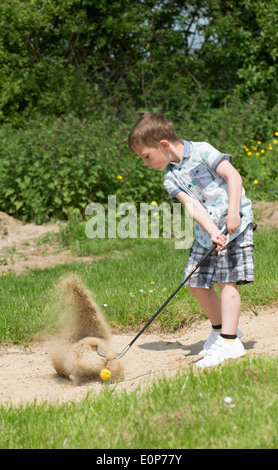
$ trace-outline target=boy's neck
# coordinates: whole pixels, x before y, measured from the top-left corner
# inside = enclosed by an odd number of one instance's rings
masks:
[[[184,145],[182,142],[178,141],[177,143],[171,143],[170,146],[171,162],[180,163],[183,155],[184,149]]]

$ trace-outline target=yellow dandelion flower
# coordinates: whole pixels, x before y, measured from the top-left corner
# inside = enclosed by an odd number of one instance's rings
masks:
[[[249,150],[249,148],[245,147],[246,152],[250,151]]]
[[[152,215],[157,216],[158,216],[158,212],[156,212]]]
[[[260,145],[261,143],[261,141],[257,141],[257,144]]]
[[[269,150],[272,150],[273,148],[270,144],[269,146]]]
[[[253,150],[257,150],[257,148],[258,147],[252,146]]]
[[[253,184],[258,184],[259,182],[259,181],[255,179],[253,182]]]
[[[273,143],[276,144],[277,144],[278,141],[277,140],[273,140]]]
[[[154,281],[150,281],[150,284],[154,284],[156,282]]]
[[[117,175],[117,179],[122,180],[123,179],[122,175]]]
[[[258,152],[257,151],[256,156],[259,156],[261,154]]]
[[[5,277],[8,275],[5,273],[1,274]]]
[[[156,205],[158,203],[156,201],[152,201],[151,203],[152,205]]]
[[[263,149],[262,148],[261,153],[265,153],[265,150]]]
[[[250,151],[246,154],[249,156],[253,155],[252,154],[252,152]]]
[[[250,139],[250,142],[253,142],[253,139]]]
[[[275,134],[275,136],[278,136],[278,131],[276,131]]]

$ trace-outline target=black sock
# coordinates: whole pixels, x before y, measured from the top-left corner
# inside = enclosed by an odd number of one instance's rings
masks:
[[[236,333],[235,335],[231,335],[223,334],[221,332],[220,336],[224,338],[227,341],[234,341],[237,337]]]
[[[216,331],[221,331],[222,325],[222,324],[218,325],[212,325],[212,328]]]

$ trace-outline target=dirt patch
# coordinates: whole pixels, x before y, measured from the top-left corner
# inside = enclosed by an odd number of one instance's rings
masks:
[[[263,226],[274,227],[278,228],[278,201],[268,202],[260,201],[253,204],[253,207],[256,221],[259,223],[259,226]]]
[[[207,338],[210,330],[210,325],[208,321],[181,331],[174,335],[160,335],[144,333],[138,340],[119,361],[124,369],[124,378],[113,384],[104,382],[97,378],[77,383],[71,379],[63,377],[57,373],[53,365],[46,344],[42,343],[25,348],[2,346],[0,350],[0,374],[1,378],[0,403],[12,403],[16,405],[36,400],[60,403],[80,400],[88,394],[97,394],[106,386],[120,391],[124,390],[131,391],[139,386],[143,389],[149,386],[160,377],[164,376],[169,377],[175,374],[184,372],[199,359],[198,353],[202,348],[203,341]],[[278,304],[270,309],[260,309],[257,316],[250,312],[244,312],[241,317],[240,328],[243,333],[242,341],[248,355],[261,354],[267,354],[277,357],[278,353],[277,335],[278,331]],[[111,346],[114,351],[121,352],[134,336],[128,335],[112,335]]]
[[[0,211],[0,275],[4,273],[14,272],[18,274],[21,274],[31,269],[43,269],[52,267],[56,265],[68,263],[82,260],[82,262],[90,262],[101,258],[101,256],[93,256],[83,257],[73,256],[69,250],[61,249],[57,240],[51,236],[59,233],[61,223],[48,223],[43,225],[39,225],[32,223],[25,224],[11,216]],[[51,235],[48,240],[47,235]]]

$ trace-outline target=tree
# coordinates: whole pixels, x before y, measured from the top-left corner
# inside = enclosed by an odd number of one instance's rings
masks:
[[[278,37],[275,21],[278,11],[278,0],[236,0],[135,0],[131,2],[126,0],[24,0],[0,0],[0,121],[15,121],[41,114],[58,116],[72,112],[80,116],[106,114],[120,116],[132,109],[147,109],[172,110],[176,117],[182,116],[185,111],[198,115],[199,109],[221,106],[228,97],[236,93],[245,99],[254,93],[262,91],[267,97],[271,105],[277,103],[277,71]]]
[[[257,92],[264,92],[271,105],[277,104],[278,36],[276,24],[278,12],[278,0],[271,0],[267,2],[260,0],[209,0],[203,3],[204,7],[204,15],[208,20],[202,29],[204,36],[203,46],[197,53],[200,64],[199,69],[202,83],[206,84],[212,94],[216,105],[235,93],[245,99]]]

